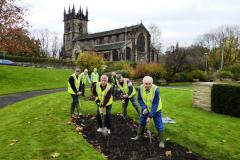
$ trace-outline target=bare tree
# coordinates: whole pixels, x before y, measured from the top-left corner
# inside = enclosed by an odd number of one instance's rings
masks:
[[[152,25],[149,25],[149,31],[151,35],[151,43],[152,47],[153,47],[160,52],[161,50],[162,45],[161,42],[161,32],[158,25],[154,24],[150,24]]]
[[[54,32],[52,34],[51,47],[52,57],[55,58],[56,58],[57,54],[59,51],[59,40],[58,33]]]

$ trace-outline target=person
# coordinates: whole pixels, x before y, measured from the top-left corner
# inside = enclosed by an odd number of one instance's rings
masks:
[[[160,148],[164,148],[164,140],[163,135],[164,125],[162,119],[162,103],[159,90],[157,86],[153,84],[153,80],[152,77],[148,76],[145,76],[143,79],[143,84],[139,87],[138,92],[138,101],[140,105],[142,110],[140,118],[140,124],[137,132],[137,136],[131,139],[135,140],[139,140],[143,134],[146,123],[149,125],[151,119],[155,120],[154,121],[155,127],[158,132],[159,142],[159,146]]]
[[[115,100],[117,97],[117,86],[116,88],[117,85],[116,74],[117,73],[113,72],[111,74],[110,82],[112,86],[112,93]]]
[[[80,114],[80,109],[79,100],[78,96],[82,93],[79,91],[81,91],[80,80],[80,69],[78,68],[76,68],[74,73],[69,77],[68,82],[68,92],[71,96],[72,97],[72,101],[70,109],[70,116],[73,117],[74,117],[75,114],[74,113],[76,108],[78,117]]]
[[[92,95],[93,97],[93,89],[96,85],[97,82],[99,82],[99,75],[97,71],[97,68],[94,68],[94,70],[91,74],[91,78],[92,84],[91,89]]]
[[[92,83],[89,77],[88,73],[88,69],[84,69],[84,73],[83,71],[80,75],[81,86],[82,90],[82,96],[85,96],[85,85],[87,84],[87,80],[88,81],[90,85]]]
[[[121,90],[122,94],[121,98],[122,106],[122,110],[124,119],[126,119],[128,118],[127,111],[128,104],[129,100],[130,100],[133,106],[137,112],[139,117],[140,115],[140,113],[139,108],[136,101],[136,91],[134,87],[129,79],[125,78],[120,74],[118,75],[117,76],[117,85],[120,90]]]
[[[97,83],[95,89],[94,87],[93,91],[95,98],[96,96],[95,101],[98,107],[97,112],[97,117],[98,127],[97,132],[102,132],[103,128],[102,119],[101,114],[103,114],[104,107],[106,110],[106,115],[104,125],[107,129],[107,133],[110,134],[111,132],[111,123],[110,125],[111,117],[111,111],[113,100],[112,93],[112,89],[111,84],[108,83],[108,78],[106,75],[102,75],[101,78],[100,82]]]

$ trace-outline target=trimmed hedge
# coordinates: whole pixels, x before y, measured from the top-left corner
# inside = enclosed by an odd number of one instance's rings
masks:
[[[233,116],[238,117],[240,117],[240,85],[236,85],[220,84],[214,84],[212,88],[212,95],[211,100],[212,106],[212,111],[219,113]]]

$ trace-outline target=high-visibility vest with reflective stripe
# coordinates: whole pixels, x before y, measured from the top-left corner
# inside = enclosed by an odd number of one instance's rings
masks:
[[[86,84],[89,77],[88,78],[88,74],[84,74],[84,72],[80,74],[80,76],[82,83]]]
[[[74,78],[74,84],[77,90],[78,91],[79,91],[80,81],[80,77],[79,75],[77,79],[76,74],[75,74],[70,75]],[[73,90],[69,82],[68,83],[68,93],[72,94],[76,94]]]
[[[142,86],[141,84],[140,89],[140,93],[143,100],[143,101],[147,107],[151,109],[154,97],[155,97],[155,93],[158,88],[156,85],[152,84],[152,85],[149,92],[146,92],[146,90],[143,84]],[[156,112],[162,109],[162,103],[160,95],[159,97],[159,102]]]
[[[92,80],[91,78],[92,82],[98,82],[99,80],[99,74],[94,72],[92,72],[91,76]]]
[[[101,104],[103,104],[103,103],[108,92],[111,88],[111,86],[108,82],[106,88],[102,91],[101,87],[100,86],[101,83],[99,81],[96,85],[97,99],[99,99]],[[111,94],[111,97],[107,103],[107,105],[105,106],[111,105],[113,102],[113,98]]]
[[[120,89],[123,93],[124,94],[128,94],[129,88],[128,87],[127,80],[129,79],[124,78],[123,86],[120,85],[119,82],[117,84]],[[130,96],[129,94],[129,98],[133,97],[136,93],[136,91],[134,87],[135,86],[131,86],[133,87],[133,91],[132,92]]]
[[[116,82],[114,77],[112,75],[111,77],[111,84],[114,85],[115,85],[115,81]]]

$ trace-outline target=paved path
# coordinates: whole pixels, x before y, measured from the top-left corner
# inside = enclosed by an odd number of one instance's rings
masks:
[[[33,91],[17,93],[6,95],[0,96],[0,109],[7,106],[8,105],[24,100],[28,98],[29,98],[41,95],[53,93],[58,92],[64,91],[67,89],[65,88],[58,88],[58,89],[42,90],[37,91]]]

